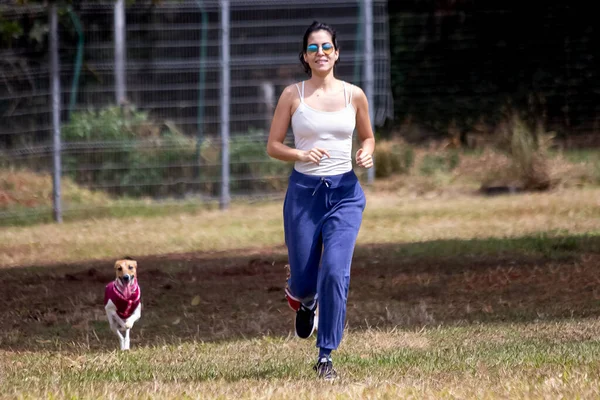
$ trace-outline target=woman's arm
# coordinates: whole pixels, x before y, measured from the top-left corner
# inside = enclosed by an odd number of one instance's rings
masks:
[[[314,148],[309,151],[303,151],[289,147],[283,143],[290,123],[293,103],[297,95],[296,89],[290,84],[283,92],[277,104],[271,124],[270,132],[267,145],[267,152],[270,157],[285,161],[310,161],[318,165],[323,156],[329,157],[327,150],[320,148]]]
[[[357,165],[366,168],[371,168],[373,164],[372,156],[375,149],[375,140],[372,128],[369,112],[369,107],[368,100],[363,90],[356,86],[353,87],[353,104],[357,111],[356,120],[356,126],[361,147],[356,154],[356,161]]]

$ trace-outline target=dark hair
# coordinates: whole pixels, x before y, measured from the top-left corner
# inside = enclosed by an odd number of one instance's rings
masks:
[[[308,63],[304,60],[304,54],[306,54],[308,43],[308,38],[313,32],[323,30],[327,32],[331,35],[333,45],[335,50],[340,50],[337,41],[337,35],[335,29],[328,25],[317,21],[313,21],[313,23],[309,26],[305,32],[303,39],[303,45],[302,49],[299,54],[299,58],[304,70],[310,77],[312,73],[311,69]],[[336,61],[336,65],[339,60],[339,57]]]

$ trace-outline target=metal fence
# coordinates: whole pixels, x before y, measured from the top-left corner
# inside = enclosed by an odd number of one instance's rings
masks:
[[[20,202],[15,188],[19,184],[48,187],[53,170],[61,168],[62,188],[59,213],[67,214],[99,206],[90,200],[97,195],[107,204],[123,198],[168,199],[199,201],[218,198],[225,206],[231,197],[282,193],[291,165],[268,159],[264,148],[274,107],[284,86],[306,78],[297,59],[304,30],[315,19],[331,24],[338,32],[342,59],[336,70],[338,77],[363,87],[370,96],[374,122],[380,124],[393,115],[390,81],[387,1],[293,0],[286,2],[267,0],[208,0],[138,1],[126,7],[121,1],[73,1],[70,6],[57,9],[58,74],[61,89],[54,106],[61,108],[54,126],[61,131],[59,144],[53,143],[52,60],[51,10],[45,6],[0,5],[1,20],[15,27],[14,35],[3,35],[0,62],[0,181],[0,219],[9,219],[32,213],[51,213],[52,203],[46,192],[37,201]]]

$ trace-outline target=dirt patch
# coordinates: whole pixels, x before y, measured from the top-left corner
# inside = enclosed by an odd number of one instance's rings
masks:
[[[404,259],[395,256],[395,245],[380,245],[358,251],[353,266],[347,317],[348,328],[355,330],[399,328],[397,346],[428,346],[417,337],[408,337],[402,332],[420,327],[481,321],[531,320],[596,315],[600,312],[600,292],[597,276],[600,254],[575,254],[560,260],[548,259],[541,256],[463,257]],[[210,341],[269,335],[289,335],[293,328],[293,317],[284,298],[285,256],[281,251],[270,249],[245,256],[236,253],[194,254],[139,258],[139,278],[143,296],[143,314],[132,335],[132,345],[149,345],[190,340]],[[76,346],[91,348],[114,348],[117,343],[107,328],[102,303],[104,285],[113,279],[112,263],[96,261],[88,263],[42,267],[0,269],[0,323],[3,327],[0,337],[0,348],[21,349],[63,349]],[[380,255],[375,263],[370,255],[374,252]]]

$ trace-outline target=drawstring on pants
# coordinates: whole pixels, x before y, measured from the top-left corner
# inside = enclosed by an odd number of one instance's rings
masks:
[[[314,196],[320,187],[324,184],[325,184],[328,189],[331,186],[332,182],[330,179],[323,177],[321,177],[319,182],[315,188],[312,194],[312,196]]]

